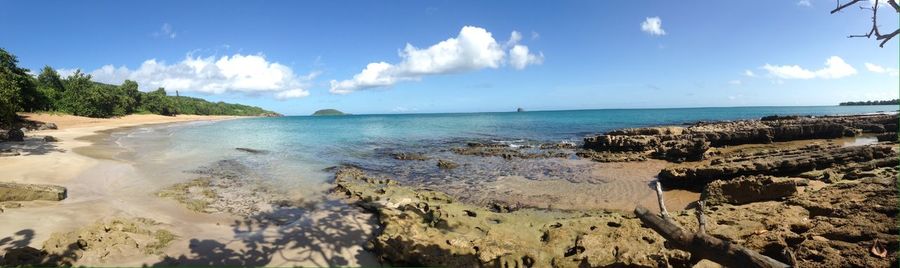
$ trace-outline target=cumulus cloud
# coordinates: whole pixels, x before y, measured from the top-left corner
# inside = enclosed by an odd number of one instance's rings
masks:
[[[812,6],[812,4],[810,0],[801,0],[797,2],[798,7],[799,6],[803,6],[808,7]]]
[[[510,63],[512,67],[518,70],[523,69],[529,65],[538,64],[542,64],[544,56],[542,52],[536,55],[529,52],[529,48],[527,46],[519,45],[514,45],[510,51]]]
[[[866,67],[868,71],[875,73],[882,74],[886,74],[890,76],[900,76],[900,70],[899,70],[895,68],[884,67],[876,64],[868,63],[868,62],[864,64]]]
[[[745,70],[744,73],[745,76],[750,77],[755,77],[756,75],[753,71],[749,70]]]
[[[290,67],[274,62],[270,62],[262,55],[247,55],[235,54],[230,56],[212,57],[196,57],[189,55],[179,62],[170,64],[154,59],[146,60],[136,69],[130,69],[124,66],[116,67],[112,65],[105,65],[98,69],[88,72],[95,81],[113,84],[120,84],[126,79],[136,81],[140,86],[142,90],[150,90],[160,87],[170,91],[175,90],[197,92],[211,94],[231,93],[235,92],[249,94],[271,93],[280,99],[305,97],[309,95],[308,91],[303,87],[319,73],[315,72],[305,76],[297,76]],[[69,69],[59,69],[60,74],[72,74]]]
[[[641,30],[651,35],[658,36],[665,35],[666,33],[664,29],[663,30],[661,24],[661,19],[658,17],[647,17],[644,22],[641,23]]]
[[[837,79],[853,75],[857,73],[856,69],[849,65],[841,58],[837,56],[832,56],[826,60],[824,68],[814,71],[803,68],[798,65],[784,65],[778,66],[767,64],[761,68],[769,72],[769,74],[780,79],[811,79],[815,78],[828,79]]]
[[[543,63],[543,54],[531,54],[526,46],[518,44],[522,38],[521,33],[515,31],[511,33],[510,39],[502,45],[494,39],[492,33],[482,28],[471,26],[464,26],[456,37],[445,40],[426,48],[418,48],[408,43],[400,53],[401,61],[394,64],[382,61],[370,63],[359,73],[346,80],[331,80],[330,92],[336,94],[348,94],[358,90],[362,90],[379,87],[389,87],[399,82],[420,80],[425,76],[469,72],[488,68],[495,69],[503,66],[506,62],[506,48],[510,48],[511,59],[510,64],[517,69],[522,69],[528,65]]]

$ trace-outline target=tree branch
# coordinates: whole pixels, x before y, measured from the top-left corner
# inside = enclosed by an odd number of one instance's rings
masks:
[[[878,29],[877,16],[878,7],[880,0],[874,0],[872,8],[860,7],[862,9],[868,9],[872,10],[872,27],[866,34],[854,35],[849,35],[848,38],[856,38],[861,37],[870,38],[874,36],[876,40],[881,40],[879,47],[883,48],[886,43],[894,37],[900,34],[900,28],[891,33],[883,36]],[[837,3],[837,7],[830,12],[833,14],[857,3],[863,0],[853,0],[842,5],[839,0]],[[897,0],[887,0],[888,4],[893,8],[895,12],[900,13],[900,4],[897,3]]]
[[[692,233],[684,229],[670,217],[664,204],[664,199],[661,185],[657,181],[656,188],[661,214],[657,215],[651,213],[645,208],[639,205],[633,211],[643,223],[665,238],[671,247],[690,252],[694,260],[707,259],[728,267],[790,267],[790,266],[734,243],[717,238],[706,234],[706,220],[703,213],[703,201],[698,202],[697,216],[699,224],[699,232]]]
[[[838,12],[847,7],[855,4],[861,1],[862,0],[853,0],[843,5],[840,4],[840,1],[837,2],[837,8],[836,8],[829,13],[833,14],[837,12]]]

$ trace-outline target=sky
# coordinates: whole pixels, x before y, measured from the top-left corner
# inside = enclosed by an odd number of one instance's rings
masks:
[[[79,69],[92,75],[95,81],[118,84],[127,79],[136,80],[144,91],[164,87],[170,93],[254,105],[289,115],[307,115],[318,109],[333,108],[354,114],[515,111],[519,107],[528,110],[809,105],[833,105],[845,101],[898,98],[899,37],[880,48],[875,39],[847,38],[851,34],[863,34],[871,28],[871,11],[854,7],[831,15],[835,0],[678,1],[232,1],[0,1],[0,46],[18,57],[20,65],[35,72],[48,65],[66,75]],[[888,33],[897,28],[897,14],[881,8],[878,23]]]

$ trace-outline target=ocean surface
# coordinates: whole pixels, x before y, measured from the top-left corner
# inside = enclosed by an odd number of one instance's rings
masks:
[[[567,141],[580,142],[585,136],[619,128],[661,125],[677,125],[702,121],[754,119],[769,115],[839,115],[897,111],[898,106],[880,106],[757,107],[721,108],[632,109],[622,109],[488,113],[409,114],[393,115],[355,115],[331,117],[293,116],[275,118],[253,118],[213,122],[203,122],[145,127],[113,134],[113,139],[128,152],[120,157],[134,162],[136,167],[148,177],[167,182],[176,182],[190,177],[190,170],[224,159],[238,160],[258,170],[266,179],[297,191],[302,195],[316,195],[323,192],[331,175],[326,168],[338,165],[349,164],[375,170],[389,171],[402,163],[390,157],[390,152],[441,152],[446,155],[449,147],[471,141],[509,142],[513,147],[517,144]],[[236,150],[236,146],[268,151],[262,154],[253,154]],[[503,170],[482,174],[488,176],[502,174]]]

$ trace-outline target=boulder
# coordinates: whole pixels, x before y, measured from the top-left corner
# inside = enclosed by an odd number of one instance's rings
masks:
[[[52,136],[47,135],[49,136],[44,136],[43,139],[45,142],[57,142],[60,141],[56,138]]]
[[[54,130],[58,129],[57,125],[54,123],[42,123],[44,124],[40,124],[37,129],[40,130]]]
[[[32,184],[27,184],[4,182],[0,182],[0,202],[11,201],[27,201],[38,200],[59,201],[65,199],[67,196],[67,189],[64,187],[54,185]]]
[[[6,139],[6,140],[11,141],[24,141],[25,134],[23,133],[25,132],[20,129],[12,129],[8,131],[7,130]]]
[[[442,169],[454,169],[460,166],[456,163],[448,160],[439,159],[437,163],[437,166]]]
[[[797,178],[785,178],[759,175],[761,176],[745,176],[736,178],[729,180],[719,180],[709,183],[705,188],[701,197],[708,205],[731,204],[737,205],[761,201],[778,200],[798,193],[798,187],[808,185],[808,180]]]

